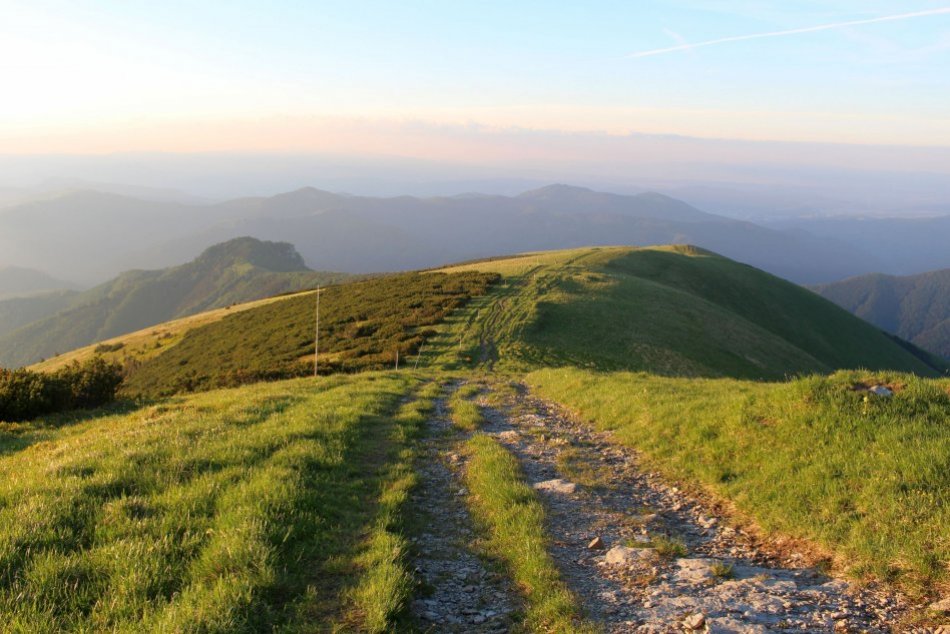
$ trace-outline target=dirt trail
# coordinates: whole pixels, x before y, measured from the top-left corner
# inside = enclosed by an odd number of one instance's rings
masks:
[[[553,541],[552,553],[567,583],[580,597],[589,615],[609,632],[729,632],[754,633],[778,631],[813,632],[885,632],[898,621],[905,606],[889,594],[869,588],[860,590],[806,565],[804,556],[759,543],[750,535],[725,526],[714,510],[663,482],[658,475],[639,471],[635,453],[616,444],[547,404],[521,394],[516,407],[486,410],[489,423],[485,431],[494,435],[517,455],[531,484],[559,478],[576,485],[576,491],[539,490],[548,512],[547,528]],[[603,541],[603,548],[588,547],[597,536]],[[606,559],[623,559],[621,563],[607,563]]]
[[[412,503],[418,514],[418,527],[413,538],[416,555],[414,561],[415,571],[421,590],[409,608],[418,630],[425,632],[509,632],[520,604],[515,592],[503,571],[496,569],[471,547],[476,541],[476,533],[465,504],[465,494],[458,473],[461,464],[456,449],[461,436],[448,421],[444,400],[439,399],[430,421],[419,466],[420,483],[414,490]]]

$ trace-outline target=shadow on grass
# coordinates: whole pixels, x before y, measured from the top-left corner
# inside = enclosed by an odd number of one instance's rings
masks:
[[[76,410],[48,415],[31,421],[21,422],[0,422],[0,457],[16,453],[48,438],[51,433],[83,423],[113,416],[129,414],[150,405],[151,403],[122,400],[102,407],[86,410]]]

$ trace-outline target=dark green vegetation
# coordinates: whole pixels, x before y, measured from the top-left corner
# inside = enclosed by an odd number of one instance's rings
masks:
[[[464,445],[470,457],[465,473],[465,481],[470,493],[470,503],[478,520],[485,526],[489,536],[489,547],[508,567],[512,577],[524,595],[527,603],[526,628],[530,631],[558,633],[595,632],[593,628],[583,622],[577,600],[564,583],[547,549],[547,540],[544,528],[544,510],[534,491],[525,483],[516,459],[494,439],[482,434],[476,434]]]
[[[571,364],[606,370],[642,370],[662,375],[778,379],[797,374],[847,368],[893,369],[935,376],[942,370],[927,363],[928,354],[915,355],[874,327],[807,290],[753,268],[693,247],[678,246],[646,249],[614,248],[579,250],[468,265],[459,269],[497,270],[507,274],[506,283],[489,301],[474,303],[468,320],[459,323],[456,330],[470,344],[465,356],[477,363],[494,362],[519,370]]]
[[[857,277],[815,288],[816,292],[862,318],[934,354],[950,360],[950,269],[903,277],[877,274]]]
[[[53,300],[42,304],[35,298],[19,299],[5,310],[0,303],[0,317],[5,312],[19,314],[35,312],[42,307],[59,311],[0,336],[0,366],[15,367],[26,365],[88,344],[131,332],[173,319],[220,307],[343,280],[344,274],[310,272],[290,244],[262,242],[252,238],[240,238],[210,248],[195,260],[185,265],[157,271],[132,271],[94,289],[67,297],[65,307]]]
[[[38,416],[70,410],[99,407],[114,400],[119,386],[123,378],[121,366],[96,358],[81,364],[77,363],[71,364],[51,373],[40,373],[22,369],[12,371],[0,369],[0,421],[11,422],[29,420]]]
[[[304,375],[313,371],[315,316],[315,294],[307,293],[236,313],[223,319],[188,331],[179,343],[132,369],[123,389],[123,393],[134,396],[153,396]],[[432,329],[473,296],[484,294],[497,275],[480,273],[443,274],[437,273],[408,273],[377,278],[325,288],[321,296],[320,347],[320,373],[344,372],[395,367],[397,352],[404,366],[411,364],[423,343],[436,331]]]
[[[407,591],[379,579],[381,558],[393,556],[383,541],[398,536],[396,525],[411,456],[404,453],[423,413],[397,412],[399,401],[419,383],[408,375],[367,375],[304,380],[180,398],[122,415],[102,415],[63,428],[20,428],[15,438],[6,430],[0,440],[5,455],[0,463],[0,612],[5,630],[27,632],[82,631],[161,632],[315,632],[341,628],[380,631],[391,610],[378,603],[373,588],[401,603]],[[31,435],[36,444],[23,444]]]
[[[697,483],[730,500],[767,530],[808,538],[835,552],[841,565],[856,574],[897,582],[909,590],[930,589],[947,580],[950,555],[950,468],[950,429],[946,426],[950,409],[950,382],[921,379],[912,375],[891,373],[841,372],[828,376],[810,376],[782,384],[717,379],[676,379],[629,373],[602,374],[572,368],[531,373],[527,382],[544,397],[563,403],[600,428],[612,430],[616,439],[642,452],[650,464],[674,478]],[[870,395],[865,388],[875,384],[891,385],[897,393],[891,399]]]

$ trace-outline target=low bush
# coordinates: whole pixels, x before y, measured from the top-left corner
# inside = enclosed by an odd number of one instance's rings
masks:
[[[98,407],[114,400],[119,386],[123,379],[121,366],[96,357],[83,363],[74,363],[53,373],[39,373],[24,369],[12,370],[0,370],[0,421],[12,422],[28,420],[44,415],[74,409]]]

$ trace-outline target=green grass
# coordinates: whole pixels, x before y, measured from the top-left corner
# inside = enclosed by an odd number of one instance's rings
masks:
[[[928,590],[948,584],[950,545],[950,427],[946,424],[950,403],[950,383],[894,373],[840,372],[830,376],[811,376],[784,383],[762,383],[724,379],[677,379],[630,373],[604,374],[581,370],[551,369],[530,374],[527,381],[543,396],[562,403],[602,429],[613,430],[615,439],[642,452],[647,462],[674,478],[696,483],[733,502],[741,512],[755,519],[763,529],[805,538],[831,549],[839,556],[838,563],[857,575],[895,581],[908,590]],[[867,398],[854,385],[891,384],[899,390],[892,399]]]
[[[525,596],[527,603],[526,626],[530,631],[566,633],[595,631],[591,626],[583,622],[576,599],[563,582],[547,549],[548,545],[543,526],[543,509],[533,490],[524,482],[516,459],[494,439],[482,434],[476,434],[464,445],[470,457],[465,473],[465,482],[470,492],[470,502],[476,517],[488,532],[490,549],[507,564],[513,579]]]
[[[418,479],[413,464],[419,454],[414,440],[420,433],[434,406],[434,400],[440,392],[439,384],[431,381],[418,393],[416,398],[403,405],[395,418],[398,425],[399,442],[393,445],[393,458],[387,472],[375,523],[369,537],[367,550],[357,559],[364,573],[350,595],[352,601],[350,624],[362,631],[376,633],[391,631],[396,627],[414,591],[414,579],[407,567],[407,555],[410,545],[403,534],[407,502],[411,491],[417,484]]]
[[[123,389],[126,395],[152,397],[305,375],[313,372],[315,316],[315,297],[310,293],[252,308],[187,331],[179,342],[161,354],[132,367]],[[425,341],[435,332],[434,327],[473,296],[482,294],[496,278],[494,274],[464,273],[449,275],[433,273],[406,273],[329,287],[321,293],[320,342],[320,372],[327,373],[394,368],[398,353],[403,367],[408,366]]]
[[[497,271],[505,277],[486,297],[476,300],[449,321],[450,328],[434,340],[437,362],[450,368],[485,366],[517,371],[567,365],[605,370],[634,370],[669,376],[781,379],[791,375],[861,367],[904,370],[934,376],[941,371],[873,327],[807,290],[756,269],[690,246],[643,248],[599,248],[561,252],[542,257],[527,256],[473,264],[455,270]]]
[[[683,541],[679,539],[666,536],[658,536],[651,539],[650,546],[656,550],[656,553],[662,557],[673,558],[685,557],[688,553],[688,549]]]
[[[406,579],[399,574],[398,515],[411,480],[409,439],[419,423],[422,405],[407,405],[394,417],[400,401],[418,382],[407,374],[298,380],[178,398],[125,413],[104,411],[52,430],[39,423],[5,427],[0,445],[0,616],[7,630],[34,632],[78,631],[285,632],[322,631],[349,627],[358,618],[377,631],[406,598]]]
[[[470,383],[462,386],[453,394],[449,401],[450,418],[454,426],[465,431],[474,431],[480,428],[484,422],[484,416],[480,406],[472,400],[480,393],[481,389],[478,384]]]

